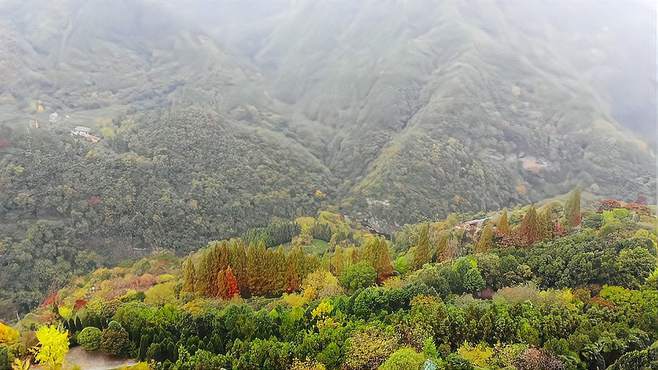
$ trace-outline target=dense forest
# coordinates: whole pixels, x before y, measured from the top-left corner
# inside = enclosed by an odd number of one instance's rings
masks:
[[[9,369],[12,362],[26,362],[33,356],[40,362],[59,367],[69,346],[81,346],[84,350],[134,358],[155,369],[458,369],[652,369],[658,367],[658,282],[655,209],[645,204],[603,200],[581,209],[581,193],[576,189],[562,202],[556,201],[474,216],[453,214],[442,220],[405,226],[389,240],[362,228],[337,213],[321,212],[315,217],[299,217],[292,222],[280,221],[244,233],[241,238],[211,242],[208,246],[183,258],[162,252],[113,268],[104,268],[74,278],[66,287],[50,295],[38,308],[14,326],[0,325],[0,369]]]

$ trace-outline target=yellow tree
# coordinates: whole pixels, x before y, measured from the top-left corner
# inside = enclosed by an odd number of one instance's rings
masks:
[[[341,274],[345,267],[345,261],[343,248],[339,246],[336,246],[333,254],[331,258],[331,267],[333,272],[337,277]]]
[[[12,344],[14,343],[18,340],[19,336],[19,332],[15,329],[10,326],[6,325],[1,322],[0,323],[0,344]]]
[[[484,228],[481,233],[480,237],[476,245],[475,250],[478,253],[483,253],[489,251],[493,246],[493,228],[491,223],[488,223]]]
[[[183,280],[182,291],[187,292],[194,293],[195,289],[196,276],[194,264],[190,256],[184,260],[183,266]]]
[[[39,342],[39,347],[35,358],[40,363],[46,366],[50,370],[61,369],[65,356],[69,349],[68,331],[61,332],[53,325],[50,326],[41,326],[36,332],[36,336]]]
[[[525,215],[519,227],[519,236],[524,245],[528,246],[533,244],[541,239],[541,231],[540,226],[539,217],[536,210],[534,206],[531,206],[527,213]]]
[[[378,277],[377,277],[379,284],[387,278],[393,274],[393,269],[388,249],[388,245],[385,239],[378,237],[374,237],[369,239],[364,246],[363,257],[377,272]]]
[[[414,251],[414,257],[413,261],[414,269],[419,269],[426,263],[431,261],[432,254],[430,246],[429,233],[429,224],[422,224],[420,228]]]
[[[504,236],[509,236],[510,234],[510,229],[509,225],[508,220],[507,210],[505,209],[499,218],[497,222],[497,231],[499,235]]]

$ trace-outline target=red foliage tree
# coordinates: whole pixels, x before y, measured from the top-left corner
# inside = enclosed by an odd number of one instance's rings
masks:
[[[638,203],[627,203],[624,208],[634,212],[639,215],[644,215],[648,216],[651,215],[651,211],[649,207],[647,205]]]
[[[88,302],[86,300],[82,299],[79,299],[75,301],[74,306],[74,310],[78,310],[85,307],[86,306]]]
[[[239,296],[240,295],[240,291],[238,285],[237,280],[230,266],[229,266],[226,271],[225,276],[226,274],[227,296],[228,300],[229,299],[235,296]]]

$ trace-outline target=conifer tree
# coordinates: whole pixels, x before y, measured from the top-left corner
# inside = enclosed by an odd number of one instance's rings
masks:
[[[436,262],[440,262],[448,259],[447,253],[448,251],[448,233],[444,233],[439,236],[435,256],[435,260]]]
[[[221,270],[217,273],[216,282],[217,285],[215,290],[216,294],[215,296],[219,298],[226,299],[228,298],[228,284],[226,278],[226,270]]]
[[[344,251],[342,247],[336,246],[333,254],[331,260],[331,270],[335,276],[339,276],[343,271],[345,266],[345,262]]]
[[[493,227],[491,223],[488,223],[484,228],[481,233],[480,237],[476,245],[475,250],[478,253],[484,253],[490,250],[493,246]]]
[[[519,237],[524,245],[528,246],[533,244],[541,239],[541,232],[539,222],[539,218],[536,211],[535,207],[531,206],[527,213],[525,215],[519,227]]]
[[[510,234],[510,227],[508,221],[508,216],[507,211],[505,208],[502,213],[497,222],[497,226],[496,230],[499,235],[504,236],[509,236]]]
[[[212,261],[207,252],[204,252],[200,259],[198,268],[196,272],[195,285],[195,291],[201,295],[210,296],[212,292],[215,288],[210,286],[215,279],[215,275],[217,273],[213,271],[210,262]]]
[[[374,268],[377,273],[377,279],[380,283],[393,274],[393,269],[386,240],[380,237],[374,237],[365,244],[364,249],[364,259]]]
[[[545,240],[552,239],[553,235],[554,226],[552,218],[552,211],[550,207],[546,207],[542,209],[539,215],[540,235],[540,240]]]
[[[232,239],[229,243],[229,264],[232,268],[237,281],[239,289],[243,295],[249,296],[248,279],[248,275],[246,269],[246,248],[244,242],[240,239]]]
[[[429,236],[429,224],[422,224],[420,228],[414,251],[414,259],[413,261],[414,269],[419,269],[426,263],[430,262],[431,258],[431,252]]]
[[[227,294],[227,298],[230,299],[236,296],[240,296],[240,292],[236,278],[230,266],[227,267],[225,274],[226,278]]]
[[[394,274],[394,271],[388,247],[388,245],[384,239],[382,239],[382,243],[380,243],[380,252],[378,258],[376,270],[378,275],[378,282],[381,283]]]
[[[570,194],[564,208],[565,226],[569,229],[576,227],[581,224],[581,211],[580,207],[581,199],[581,192],[579,188],[575,188]]]
[[[271,269],[271,282],[272,280],[271,294],[278,295],[284,292],[286,288],[286,272],[287,268],[286,261],[286,256],[285,251],[283,246],[279,246],[272,254]]]
[[[195,269],[194,264],[191,257],[187,257],[183,263],[183,279],[182,292],[188,292],[192,293],[195,291],[196,277]]]
[[[304,261],[303,262],[304,256],[301,247],[294,247],[287,257],[286,282],[286,290],[288,293],[300,290],[302,279],[302,273]]]
[[[267,292],[268,280],[272,278],[267,275],[267,271],[266,250],[263,242],[258,242],[260,243],[250,245],[247,250],[247,269],[249,289],[252,295],[264,296]]]

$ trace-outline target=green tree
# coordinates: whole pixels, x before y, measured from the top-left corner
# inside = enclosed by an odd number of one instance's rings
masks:
[[[570,194],[565,204],[564,211],[565,225],[569,230],[581,224],[581,192],[579,188],[575,188]]]
[[[637,289],[641,286],[656,268],[656,257],[643,247],[636,247],[622,250],[614,262],[615,272],[612,279],[615,283],[628,288]]]
[[[477,293],[481,291],[481,290],[485,288],[485,282],[478,269],[474,267],[469,269],[464,275],[462,284],[465,291],[469,293]]]
[[[361,262],[347,267],[339,279],[342,286],[346,289],[353,291],[370,286],[374,285],[377,277],[377,273],[373,267],[367,262]]]
[[[176,298],[176,291],[175,293],[176,282],[174,281],[167,282],[155,285],[148,289],[145,293],[145,297],[144,302],[148,304],[158,305],[162,305],[173,302]]]
[[[379,370],[418,370],[424,361],[424,356],[408,346],[397,350],[389,356],[387,360],[379,367]]]

